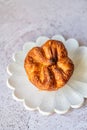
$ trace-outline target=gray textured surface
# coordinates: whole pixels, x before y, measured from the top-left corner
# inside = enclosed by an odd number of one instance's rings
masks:
[[[13,0],[15,1],[9,0],[0,0],[0,130],[54,130],[87,130],[87,100],[82,108],[74,110],[64,115],[59,115],[55,114],[50,116],[43,116],[36,111],[35,112],[31,112],[26,110],[21,102],[18,102],[12,99],[12,90],[8,89],[6,85],[6,81],[8,76],[6,72],[6,67],[11,61],[11,59],[13,52],[17,52],[18,50],[22,49],[23,43],[29,40],[34,40],[40,35],[53,36],[51,35],[58,34],[63,34],[66,38],[71,37],[73,37],[77,39],[80,43],[81,44],[87,45],[87,1],[85,0],[42,0],[44,1],[38,0]]]

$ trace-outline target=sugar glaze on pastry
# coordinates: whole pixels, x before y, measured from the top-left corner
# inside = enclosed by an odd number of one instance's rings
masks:
[[[49,40],[40,47],[35,47],[30,50],[27,55],[24,62],[24,67],[27,74],[28,78],[37,88],[41,90],[52,91],[56,90],[64,86],[70,78],[73,73],[74,69],[74,65],[72,61],[68,56],[67,50],[66,49],[63,43],[59,41],[55,40]]]

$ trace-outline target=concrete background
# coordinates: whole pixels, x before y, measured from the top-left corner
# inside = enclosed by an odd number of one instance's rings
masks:
[[[34,112],[29,111],[25,110],[25,109],[22,103],[20,102],[15,101],[12,97],[12,92],[13,91],[8,88],[7,89],[6,81],[8,76],[6,72],[6,67],[11,61],[12,55],[13,53],[18,51],[18,50],[22,49],[24,42],[31,40],[35,40],[38,36],[43,35],[49,36],[50,37],[55,34],[61,34],[65,36],[65,38],[69,38],[73,37],[77,39],[81,45],[87,45],[87,0],[33,0],[0,0],[0,130],[87,130],[87,101],[85,101],[85,103],[83,107],[78,109],[74,109],[73,111],[68,113],[64,115],[59,115],[55,114],[51,116],[43,116],[36,111]]]

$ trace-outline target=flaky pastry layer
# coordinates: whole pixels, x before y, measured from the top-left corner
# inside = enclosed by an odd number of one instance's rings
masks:
[[[74,65],[72,61],[68,56],[67,50],[66,49],[63,43],[59,41],[55,40],[49,40],[40,47],[35,47],[30,50],[27,55],[24,62],[24,67],[26,71],[28,78],[35,86],[41,90],[45,90],[50,91],[56,90],[64,86],[70,78],[72,74],[74,69]]]

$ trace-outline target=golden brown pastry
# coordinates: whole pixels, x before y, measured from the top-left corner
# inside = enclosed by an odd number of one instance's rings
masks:
[[[60,88],[65,85],[67,81],[68,81],[72,74],[74,69],[74,65],[70,58],[68,56],[67,51],[65,47],[62,42],[55,40],[48,40],[47,42],[40,47],[35,47],[30,50],[27,55],[25,59],[24,66],[25,69],[28,76],[28,78],[35,86],[41,90],[45,90],[49,91],[56,90]]]

